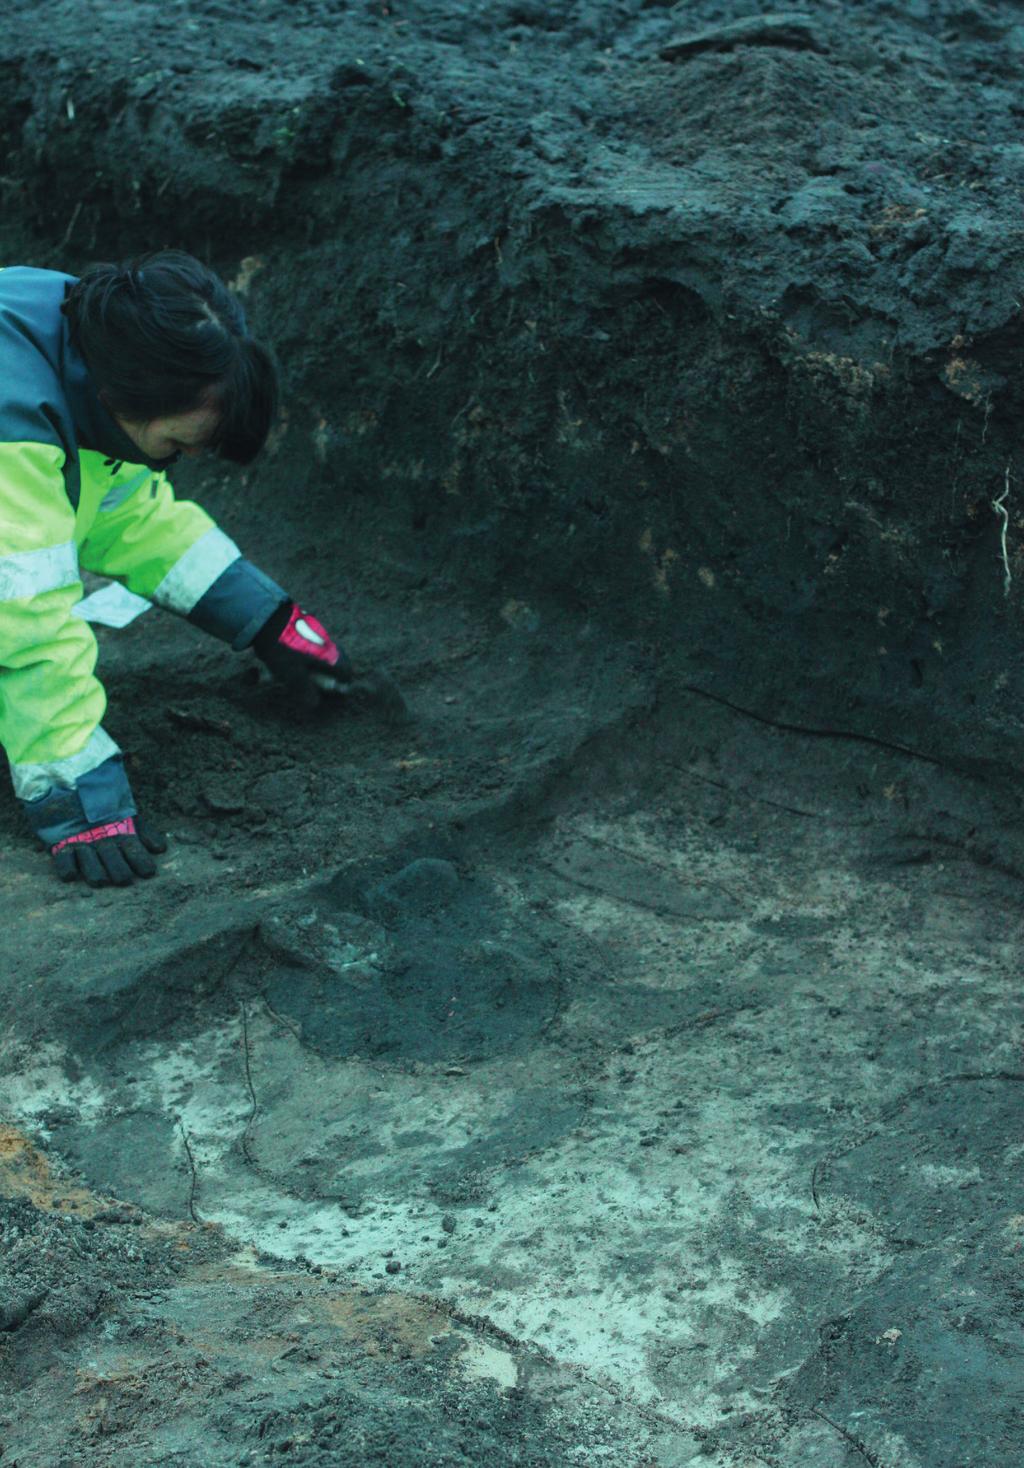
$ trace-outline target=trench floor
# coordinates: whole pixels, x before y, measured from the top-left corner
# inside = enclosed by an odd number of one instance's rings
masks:
[[[7,953],[0,1073],[0,1205],[10,1240],[75,1235],[66,1273],[123,1261],[89,1311],[61,1310],[42,1244],[6,1255],[10,1298],[31,1278],[38,1300],[6,1327],[3,1463],[388,1463],[515,1463],[918,1468],[1004,1464],[1022,1429],[1024,1203],[1018,972],[1020,883],[937,838],[929,818],[945,777],[888,750],[775,729],[692,693],[663,696],[631,648],[594,648],[589,630],[502,602],[488,621],[449,605],[428,608],[420,635],[450,654],[425,665],[405,642],[389,651],[410,695],[413,721],[396,729],[370,709],[314,724],[298,757],[286,744],[283,712],[214,658],[176,700],[204,774],[175,808],[170,777],[153,795],[176,840],[157,881],[126,895],[65,892],[13,840],[0,856]],[[134,691],[135,742],[149,751],[170,702],[145,674],[164,643],[107,640],[117,684]],[[139,1274],[148,1241],[176,1257],[171,1273]],[[365,620],[375,652],[386,652],[390,605]]]

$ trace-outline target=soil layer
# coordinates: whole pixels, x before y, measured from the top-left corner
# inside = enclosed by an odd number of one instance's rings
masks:
[[[1018,456],[1024,29],[1004,7],[915,0],[777,14],[730,0],[551,0],[144,4],[45,2],[6,19],[0,43],[2,258],[65,268],[166,244],[194,250],[230,279],[283,365],[288,413],[263,461],[245,474],[189,465],[178,476],[256,560],[322,618],[364,669],[387,669],[407,697],[407,719],[368,699],[301,716],[242,659],[156,611],[99,637],[109,716],[143,807],[172,837],[158,880],[122,894],[58,887],[26,839],[13,799],[0,803],[3,1023],[0,1054],[0,1461],[13,1464],[603,1464],[666,1468],[1003,1468],[1024,1450],[1019,973],[1022,737]]]

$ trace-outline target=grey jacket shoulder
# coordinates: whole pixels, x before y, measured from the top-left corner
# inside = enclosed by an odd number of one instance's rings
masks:
[[[68,341],[67,324],[61,310],[65,289],[75,278],[59,272],[15,265],[0,271],[0,442],[45,442],[55,444],[71,455],[76,449],[76,436],[64,381]]]

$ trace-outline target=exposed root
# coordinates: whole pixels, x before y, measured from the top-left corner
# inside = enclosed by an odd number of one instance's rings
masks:
[[[1005,506],[1010,490],[1010,466],[1008,462],[1005,472],[1005,488],[999,498],[992,501],[992,507],[1001,520],[1000,543],[1000,550],[1004,576],[1004,599],[1009,597],[1012,579],[1008,558],[1007,539],[1009,524],[1009,516]]]
[[[251,1108],[242,1137],[241,1146],[245,1161],[254,1168],[257,1164],[251,1154],[250,1140],[252,1127],[258,1114],[259,1108],[252,1080],[250,1061],[250,1048],[248,1030],[248,1012],[246,1004],[243,1000],[241,1007],[244,1071],[247,1089],[250,1097]]]
[[[663,862],[658,861],[641,852],[634,851],[610,841],[581,832],[579,837],[590,845],[612,853],[625,859],[651,868],[662,873],[672,880],[678,880],[681,875],[677,869]],[[739,906],[743,905],[741,897],[721,882],[708,879],[699,879],[694,885],[719,891],[728,897]]]
[[[191,1181],[188,1202],[188,1210],[193,1222],[198,1225],[203,1222],[197,1213],[195,1204],[198,1188],[198,1175],[194,1157],[188,1135],[179,1116],[177,1119],[190,1168],[191,1176]]]
[[[814,1415],[826,1423],[842,1436],[873,1468],[887,1468],[877,1454],[847,1430],[816,1407],[811,1409]]]
[[[856,741],[895,752],[937,767],[950,769],[963,774],[955,765],[906,746],[855,731],[811,728],[777,720],[736,704],[726,698],[694,685],[687,684],[682,686],[684,691],[716,703],[752,720],[785,732],[810,737]]]
[[[673,765],[672,769],[676,773],[695,782],[707,785],[726,793],[735,800],[758,804],[793,815],[804,818],[826,821],[831,826],[851,828],[865,828],[871,823],[867,821],[848,821],[834,818],[831,814],[796,807],[753,794],[749,791],[740,789],[729,784],[698,773],[687,766]]]

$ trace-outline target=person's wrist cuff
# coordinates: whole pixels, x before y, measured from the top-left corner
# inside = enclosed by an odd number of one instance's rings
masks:
[[[137,815],[137,809],[120,753],[78,777],[73,787],[55,786],[38,799],[21,802],[30,827],[48,847],[102,824],[124,820]]]
[[[251,562],[241,558],[231,564],[212,585],[187,615],[187,620],[214,636],[229,643],[236,652],[247,648],[271,616],[284,604],[291,605],[291,599],[281,587]]]
[[[284,629],[289,622],[296,603],[290,598],[277,606],[252,639],[251,648],[260,658],[265,658],[268,652],[276,646]]]

